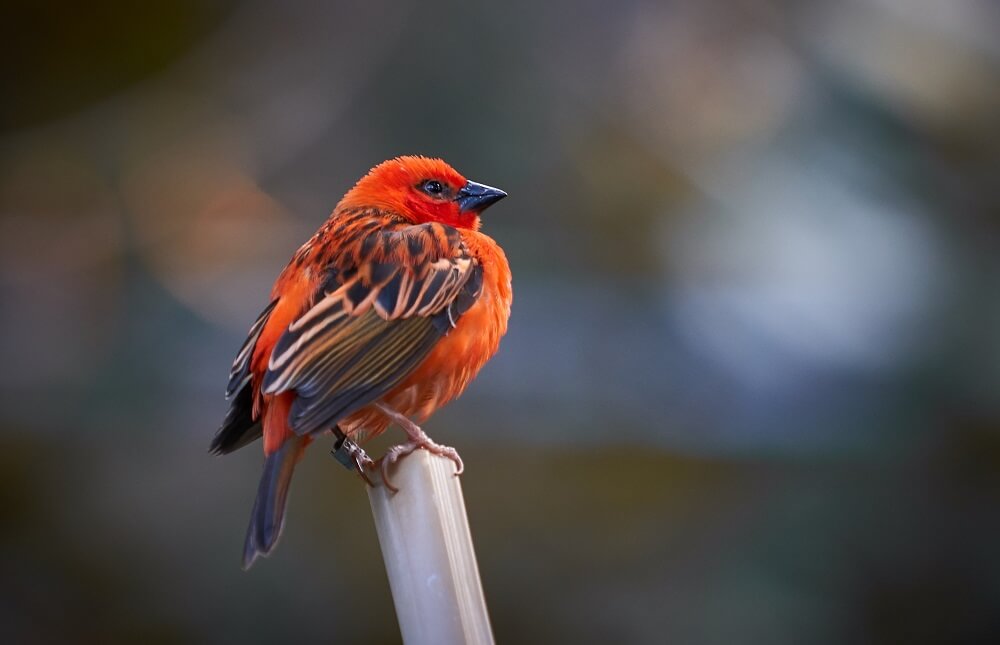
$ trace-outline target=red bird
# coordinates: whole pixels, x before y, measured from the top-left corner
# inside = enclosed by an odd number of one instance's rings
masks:
[[[392,422],[407,432],[408,442],[392,447],[381,461],[384,481],[386,466],[419,447],[454,459],[459,474],[463,465],[455,449],[434,443],[411,418],[421,423],[447,402],[460,395],[495,352],[506,329],[512,297],[510,269],[501,247],[480,231],[480,213],[507,193],[466,179],[442,160],[407,155],[378,164],[345,195],[324,225],[296,253],[274,283],[269,304],[254,323],[233,364],[226,396],[232,405],[210,448],[217,454],[227,454],[263,436],[264,468],[244,545],[243,566],[247,569],[259,555],[268,555],[282,532],[286,499],[293,468],[314,436],[333,431],[361,474],[374,464],[356,445],[379,434]]]

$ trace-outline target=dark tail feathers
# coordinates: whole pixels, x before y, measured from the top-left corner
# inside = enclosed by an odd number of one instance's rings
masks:
[[[299,457],[307,442],[307,438],[294,436],[286,440],[280,449],[266,458],[256,500],[253,509],[246,537],[243,556],[243,568],[247,570],[260,555],[268,555],[277,543],[283,528],[286,501],[293,472]]]

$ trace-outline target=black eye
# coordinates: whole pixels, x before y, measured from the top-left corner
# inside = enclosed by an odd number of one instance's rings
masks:
[[[427,180],[422,185],[422,190],[426,193],[432,196],[440,196],[444,191],[444,187],[441,182],[434,180]]]

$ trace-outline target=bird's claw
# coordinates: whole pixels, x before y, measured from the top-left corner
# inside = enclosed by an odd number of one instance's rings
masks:
[[[388,467],[403,457],[411,453],[418,448],[422,448],[436,455],[447,457],[456,463],[456,476],[464,472],[464,464],[460,456],[454,448],[436,443],[418,426],[407,417],[382,402],[374,404],[379,410],[406,432],[409,441],[403,444],[392,446],[379,461],[382,479],[387,489],[394,493],[398,492],[398,488],[393,485],[388,477]]]
[[[340,463],[350,470],[356,470],[361,478],[370,486],[374,488],[374,484],[368,476],[365,470],[371,470],[375,468],[375,463],[364,450],[353,441],[349,439],[343,434],[338,432],[339,439],[334,445],[334,449],[330,452]]]
[[[455,476],[461,475],[464,471],[464,462],[454,447],[438,444],[425,435],[422,440],[416,440],[390,447],[382,458],[378,462],[383,482],[386,488],[393,493],[397,493],[399,489],[391,483],[388,473],[388,468],[397,462],[401,458],[410,454],[416,450],[422,448],[433,454],[445,457],[452,460],[456,466]]]

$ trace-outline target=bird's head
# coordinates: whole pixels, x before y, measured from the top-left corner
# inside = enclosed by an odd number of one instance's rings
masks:
[[[389,210],[414,223],[438,222],[460,228],[478,230],[480,223],[479,214],[489,206],[507,196],[504,191],[467,180],[443,160],[416,156],[402,156],[384,162],[375,167],[348,192],[337,209],[373,207]]]

